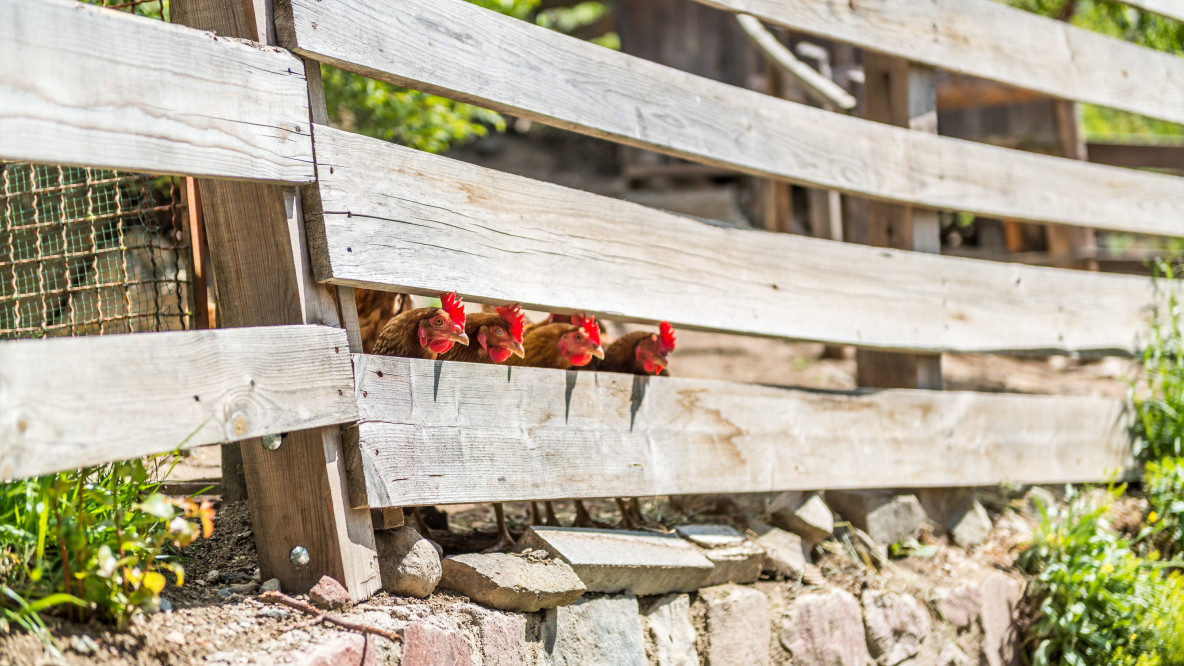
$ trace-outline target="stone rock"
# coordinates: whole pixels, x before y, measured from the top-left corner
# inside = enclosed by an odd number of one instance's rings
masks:
[[[457,591],[475,601],[497,609],[524,612],[532,612],[573,603],[586,591],[586,587],[568,564],[561,560],[533,558],[511,553],[470,553],[446,558],[442,561],[443,575],[440,582],[443,587]]]
[[[394,595],[425,598],[433,592],[441,579],[442,571],[440,556],[429,540],[424,538],[412,526],[404,526],[396,529],[375,532],[375,536],[382,586],[385,591]]]
[[[843,490],[827,492],[827,498],[833,508],[854,526],[868,534],[876,543],[886,545],[916,537],[926,523],[927,515],[918,498],[910,494],[896,494],[890,491]]]
[[[934,488],[917,490],[917,495],[930,520],[939,528],[939,532],[948,534],[956,544],[965,547],[973,547],[985,542],[990,535],[992,523],[985,509],[976,497],[976,490],[969,488]]]
[[[278,578],[272,578],[262,583],[258,592],[263,593],[273,591],[279,592],[282,591],[281,584]]]
[[[573,604],[548,610],[544,621],[543,640],[554,666],[647,666],[645,643],[637,599],[631,594],[618,595],[586,595]]]
[[[308,647],[271,656],[280,657],[282,661],[300,666],[343,666],[347,665],[368,666],[377,666],[376,640],[367,641],[366,637],[357,633],[336,632],[329,635],[324,639]]]
[[[965,583],[952,587],[938,587],[933,592],[933,606],[941,617],[956,628],[960,629],[969,626],[978,620],[981,612],[981,587],[979,583]]]
[[[863,594],[864,624],[867,643],[870,654],[882,666],[893,666],[913,657],[920,651],[922,643],[930,630],[930,618],[923,605],[911,595],[887,592],[868,591]]]
[[[993,572],[984,579],[981,586],[981,613],[980,620],[983,630],[982,657],[987,666],[1011,666],[1020,664],[1020,646],[1019,615],[1018,606],[1024,590],[1024,583],[999,572]]]
[[[463,635],[458,632],[441,628],[423,621],[416,621],[409,625],[404,632],[404,642],[401,666],[470,666],[473,662],[471,650]]]
[[[349,604],[351,600],[347,591],[338,581],[328,576],[322,576],[318,582],[309,592],[310,601],[315,605],[330,610],[343,608]]]
[[[528,639],[527,615],[493,610],[472,604],[462,604],[453,608],[470,617],[472,626],[476,629],[476,645],[479,645],[482,657],[481,663],[485,666],[520,666],[542,661],[538,641]]]
[[[214,569],[208,572],[205,578],[207,582],[212,584],[218,582],[221,574],[220,570]]]
[[[99,648],[95,641],[89,636],[85,634],[78,634],[69,639],[70,645],[73,650],[79,654],[84,655],[92,655],[96,653]]]
[[[713,666],[746,666],[769,663],[770,657],[769,650],[771,634],[768,598],[756,589],[734,585],[724,585],[701,589],[699,599],[705,609],[705,661]]]
[[[646,649],[650,664],[654,666],[698,666],[700,662],[696,649],[697,634],[691,621],[689,596],[685,594],[670,594],[651,599],[642,610],[642,619],[646,637]]]
[[[860,606],[855,597],[844,590],[833,590],[826,592],[805,594],[794,600],[782,622],[779,638],[781,645],[790,652],[795,666],[863,666],[871,659],[867,648]]]
[[[949,522],[947,526],[955,543],[964,547],[973,547],[984,543],[989,537],[993,526],[990,518],[985,508],[976,500],[963,510],[949,516]]]
[[[798,581],[803,575],[807,562],[803,540],[800,536],[769,525],[758,524],[755,530],[758,535],[756,542],[765,549],[765,556],[762,565],[763,572],[772,577]]]
[[[939,653],[936,662],[936,666],[971,666],[971,660],[955,643],[951,642],[945,645]]]
[[[1046,488],[1039,486],[1032,486],[1025,495],[1021,511],[1027,518],[1036,519],[1040,518],[1040,508],[1042,507],[1046,510],[1054,508],[1058,503],[1057,497],[1054,493]]]
[[[233,584],[228,587],[232,594],[249,595],[253,594],[259,590],[259,584],[254,582],[247,582],[249,583]]]
[[[780,494],[770,505],[768,511],[768,523],[798,535],[810,546],[827,538],[834,532],[834,521],[830,508],[818,493],[804,494],[800,492],[792,491]]]
[[[765,557],[764,549],[731,527],[724,525],[688,525],[677,528],[677,533],[703,549],[703,553],[713,564],[715,568],[703,583],[703,587],[732,583],[752,583],[759,579]]]
[[[545,550],[568,563],[590,592],[614,592],[627,591],[639,596],[693,591],[699,588],[716,567],[697,547],[675,535],[661,535],[649,533],[535,526],[528,529],[518,541],[516,550]]]

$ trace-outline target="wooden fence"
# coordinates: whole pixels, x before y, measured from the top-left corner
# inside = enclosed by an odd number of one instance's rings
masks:
[[[1184,178],[1049,157],[935,136],[931,67],[941,67],[1054,95],[1184,123],[1184,61],[982,0],[841,2],[833,0],[703,0],[711,5],[866,49],[873,120],[845,116],[718,83],[566,37],[456,0],[276,0],[273,32],[266,1],[172,0],[173,21],[220,34],[143,20],[61,0],[0,0],[0,158],[199,175],[220,299],[219,319],[232,330],[0,343],[0,475],[20,477],[188,446],[241,440],[262,573],[298,590],[325,574],[336,576],[360,599],[379,587],[370,508],[436,503],[846,487],[923,487],[1102,480],[1132,469],[1126,405],[1110,399],[910,390],[814,391],[728,382],[507,368],[361,355],[352,287],[430,294],[457,289],[468,301],[593,314],[631,322],[671,321],[680,328],[846,344],[881,352],[869,364],[903,359],[934,368],[937,352],[1133,354],[1146,328],[1154,294],[1145,279],[937,256],[933,208],[1146,234],[1182,235]],[[599,137],[765,177],[871,198],[883,248],[719,226],[418,152],[327,127],[319,62]],[[309,562],[289,556],[298,545],[311,553]],[[154,52],[151,64],[122,50]],[[909,375],[899,385],[934,386]],[[264,448],[256,437],[283,433]]]

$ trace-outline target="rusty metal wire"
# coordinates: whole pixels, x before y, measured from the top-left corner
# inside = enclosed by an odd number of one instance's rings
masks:
[[[0,339],[189,329],[193,327],[190,248],[178,179],[87,168],[0,162]]]

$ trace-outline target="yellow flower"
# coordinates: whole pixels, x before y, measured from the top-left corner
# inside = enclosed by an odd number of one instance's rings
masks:
[[[1102,574],[1107,574],[1113,571],[1114,567],[1111,563],[1105,563],[1101,569]]]
[[[1158,519],[1158,515],[1156,511],[1151,511],[1148,516],[1148,523],[1155,523]]]

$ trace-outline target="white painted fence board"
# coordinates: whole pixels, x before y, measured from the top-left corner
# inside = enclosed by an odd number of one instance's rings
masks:
[[[981,77],[1071,100],[1083,101],[1177,122],[1184,122],[1184,59],[1099,34],[991,0],[858,0],[697,0],[705,4],[758,17],[769,22],[952,71]]]
[[[357,415],[347,339],[344,330],[318,326],[278,326],[269,327],[12,341],[0,342],[0,478],[20,478],[184,448],[353,421]]]
[[[370,356],[354,356],[359,403],[358,448],[346,449],[352,484],[364,484],[371,506],[719,492],[745,492],[826,488],[958,486],[1104,480],[1133,468],[1123,403],[1114,399],[901,390],[855,393],[809,391],[717,381],[480,365]]]
[[[164,173],[300,183],[314,181],[307,95],[302,61],[281,49],[256,45],[95,6],[59,0],[0,0],[0,159],[93,166]]]
[[[319,126],[315,127],[322,211],[306,210],[314,268],[319,280],[357,287],[396,289],[428,296],[452,289],[475,301],[523,303],[524,307],[557,311],[582,311],[633,322],[669,320],[678,327],[889,348],[934,351],[1010,351],[1023,350],[1130,353],[1138,347],[1153,297],[1150,281],[1140,278],[952,258],[714,225],[629,203],[487,169]]]
[[[712,81],[571,38],[456,0],[379,0],[363,3],[341,0],[291,0],[278,6],[277,27],[286,44],[304,55],[376,78],[424,89],[581,132],[759,175],[894,201],[1001,217],[1167,235],[1184,234],[1184,179],[1062,159],[925,134],[837,114]]]

